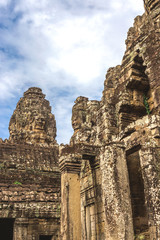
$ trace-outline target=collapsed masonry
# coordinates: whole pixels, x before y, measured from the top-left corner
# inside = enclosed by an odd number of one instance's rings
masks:
[[[91,101],[84,97],[78,97],[73,107],[72,122],[74,132],[69,145],[58,146],[55,140],[56,130],[55,121],[48,102],[39,88],[30,88],[19,102],[10,122],[10,140],[1,143],[0,152],[0,183],[1,187],[0,196],[0,228],[5,225],[6,220],[12,227],[14,240],[46,239],[79,240],[126,240],[141,239],[160,240],[160,234],[160,107],[160,0],[144,0],[145,13],[135,19],[134,26],[129,29],[126,45],[126,50],[121,65],[108,70],[104,84],[103,96],[101,101]],[[60,208],[60,187],[61,189],[61,218],[59,214]],[[61,172],[61,188],[60,185],[60,170]]]

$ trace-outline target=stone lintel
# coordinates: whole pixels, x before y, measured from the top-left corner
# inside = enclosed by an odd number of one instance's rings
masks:
[[[107,143],[102,147],[106,148],[110,146],[115,147],[117,147],[125,149],[125,146],[123,142],[117,141],[112,141]]]
[[[99,153],[100,146],[90,145],[91,144],[77,143],[79,144],[75,144],[72,146],[67,145],[62,149],[61,150],[60,156],[61,154],[61,156],[65,156],[69,154],[78,154],[82,155],[95,156]]]
[[[63,172],[75,173],[79,173],[81,169],[81,159],[75,159],[71,158],[71,160],[69,157],[67,158],[60,159],[59,163],[60,171]]]
[[[17,225],[19,225],[28,226],[29,222],[28,218],[20,217],[22,218],[16,218],[15,223]]]
[[[60,152],[60,157],[59,164],[60,170],[61,172],[65,171],[66,172],[70,172],[75,173],[75,172],[79,173],[80,171],[81,164],[81,160],[95,160],[95,159],[99,152],[99,147],[91,145],[83,144],[76,144],[72,146],[65,146]]]

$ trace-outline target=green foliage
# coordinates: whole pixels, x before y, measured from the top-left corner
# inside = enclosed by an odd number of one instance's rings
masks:
[[[57,211],[60,211],[61,210],[61,206],[59,204],[57,207]]]
[[[151,112],[150,107],[149,109],[148,99],[144,93],[143,98],[144,106],[145,106],[147,114],[149,115]]]
[[[1,163],[0,165],[0,169],[4,168],[5,164],[4,166],[4,163]]]
[[[56,208],[56,215],[59,216],[60,216],[61,212],[61,205],[59,203]]]
[[[139,234],[135,236],[135,240],[145,240],[145,235],[141,234]]]
[[[145,238],[145,236],[144,235],[140,235],[139,238],[139,240],[144,240]]]
[[[14,184],[18,185],[22,185],[22,183],[18,181],[15,181]]]

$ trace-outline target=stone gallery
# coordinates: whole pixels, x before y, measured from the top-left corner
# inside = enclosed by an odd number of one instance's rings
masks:
[[[135,18],[134,25],[129,29],[126,44],[126,50],[122,60],[122,64],[108,70],[104,84],[104,89],[101,101],[91,100],[81,96],[77,98],[72,110],[72,124],[74,132],[69,145],[58,145],[55,139],[56,135],[56,122],[49,103],[40,89],[35,87],[30,87],[19,101],[10,121],[9,128],[10,136],[8,140],[0,140],[0,239],[5,240],[136,240],[160,240],[160,0],[144,0],[145,13]]]

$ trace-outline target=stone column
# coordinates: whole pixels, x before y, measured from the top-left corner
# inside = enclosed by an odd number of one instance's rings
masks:
[[[15,220],[14,227],[14,233],[13,240],[28,240],[28,219],[26,218],[18,218]]]
[[[39,240],[38,227],[39,226],[38,219],[34,218],[35,219],[29,219],[28,232],[28,236],[27,240]]]
[[[71,154],[64,153],[66,154],[61,154],[60,160],[61,180],[61,239],[64,240],[80,240],[81,238],[81,220],[80,201],[80,175],[79,177],[80,169],[81,160],[80,162],[80,156],[70,153]]]
[[[102,174],[103,201],[105,213],[105,232],[106,234],[105,239],[110,240],[122,240],[126,239],[129,240],[133,240],[134,238],[133,228],[132,215],[130,196],[129,181],[127,167],[125,154],[125,150],[122,144],[116,143],[112,143],[105,146],[101,149],[100,160],[100,166]]]
[[[160,194],[160,164],[159,166],[160,158],[160,148],[143,146],[142,147],[140,151],[140,158],[142,170],[142,175],[144,180],[144,184],[145,200],[147,204],[148,210],[149,224],[150,238],[151,240],[155,240],[160,239],[160,206],[159,202]]]
[[[90,218],[91,222],[91,240],[96,240],[96,219],[95,212],[95,208],[94,204],[91,204],[90,207],[90,216],[91,220]]]
[[[87,232],[86,240],[90,240],[91,238],[91,226],[90,211],[90,206],[87,206],[86,209],[86,234]]]

